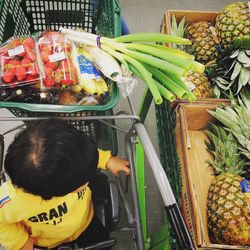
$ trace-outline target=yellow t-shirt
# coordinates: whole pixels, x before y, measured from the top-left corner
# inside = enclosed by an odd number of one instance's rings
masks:
[[[0,187],[0,245],[4,246],[7,249],[20,249],[25,243],[29,237],[35,238],[37,241],[36,245],[52,248],[62,243],[74,240],[85,230],[92,220],[93,214],[93,206],[91,196],[91,190],[87,187],[84,191],[78,192],[74,192],[62,197],[56,197],[49,200],[44,200],[39,196],[24,192],[21,188],[15,188],[9,180]],[[112,152],[99,150],[99,160],[98,167],[104,169],[108,160],[109,160]]]

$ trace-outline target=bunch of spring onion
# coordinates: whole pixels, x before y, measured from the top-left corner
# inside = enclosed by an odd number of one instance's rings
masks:
[[[158,43],[191,44],[191,42],[187,39],[177,37],[170,35],[154,33],[141,33],[125,35],[115,38],[100,37],[94,34],[62,28],[60,30],[62,34],[66,35],[68,39],[74,42],[86,44],[88,52],[94,56],[94,62],[99,69],[102,67],[106,69],[101,72],[106,76],[116,81],[116,78],[120,76],[121,72],[120,65],[121,64],[131,71],[145,82],[151,92],[156,104],[161,104],[163,100],[162,96],[171,101],[174,101],[176,97],[183,99],[187,99],[192,102],[196,98],[186,85],[183,79],[188,73],[190,71],[194,71],[202,73],[204,70],[204,65],[194,61],[194,57],[182,51],[161,45]],[[117,70],[110,69],[117,66]]]

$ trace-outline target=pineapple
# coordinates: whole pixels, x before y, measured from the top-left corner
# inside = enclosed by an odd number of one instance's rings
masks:
[[[242,192],[240,182],[245,179],[241,175],[243,172],[243,167],[247,164],[245,160],[240,157],[237,143],[232,133],[227,131],[221,127],[217,127],[216,125],[211,125],[212,130],[210,131],[206,130],[205,132],[208,136],[210,140],[210,143],[206,142],[208,149],[214,156],[214,160],[208,161],[209,165],[213,167],[217,175],[212,182],[209,188],[207,202],[207,210],[208,228],[210,240],[214,243],[234,245],[250,245],[250,207],[247,203],[247,197]]]
[[[249,9],[248,4],[247,2],[236,2],[238,3],[234,3],[230,4],[223,9],[219,14],[216,19],[216,23],[215,27],[219,40],[222,45],[227,46],[233,39],[237,37],[250,36],[250,13]]]
[[[192,43],[192,47],[191,50],[193,55],[194,55],[196,60],[200,62],[205,64],[213,60],[217,57],[218,54],[217,49],[217,45],[216,40],[212,31],[214,28],[210,22],[202,21],[191,24],[187,27],[186,32],[186,38],[190,39]]]
[[[208,79],[204,74],[196,72],[190,72],[185,79],[185,81],[189,87],[190,83],[191,84],[193,85],[193,89],[192,87],[191,89],[193,93],[198,99],[205,98],[211,98],[213,94],[212,88]]]
[[[208,98],[212,97],[212,88],[208,79],[205,74],[200,73],[191,71],[184,79],[189,88],[198,99],[204,98]],[[184,37],[185,32],[188,25],[185,20],[185,15],[182,19],[178,25],[174,15],[172,15],[171,24],[171,34],[180,37]],[[183,50],[187,50],[187,46],[184,47],[182,44],[182,46],[174,44],[172,46],[179,49]]]

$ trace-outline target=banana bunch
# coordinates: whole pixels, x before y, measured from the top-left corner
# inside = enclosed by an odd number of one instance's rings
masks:
[[[87,93],[91,95],[97,95],[99,96],[104,94],[108,91],[108,87],[106,82],[105,82],[103,78],[99,79],[101,80],[91,79],[80,79],[79,84],[72,86],[72,90],[76,93],[80,93],[82,90]]]
[[[73,86],[72,85],[72,89],[75,93],[79,93],[83,91],[90,95],[97,95],[99,96],[104,94],[108,91],[108,87],[107,84],[100,74],[94,66],[92,62],[92,58],[91,57],[86,50],[82,47],[73,47],[73,56],[75,59],[75,64],[76,62],[79,78],[79,83]]]

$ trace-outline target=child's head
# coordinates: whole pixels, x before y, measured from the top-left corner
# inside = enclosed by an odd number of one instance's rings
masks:
[[[32,194],[39,195],[44,199],[50,199],[54,196],[63,196],[75,190],[90,180],[93,176],[96,170],[98,162],[98,153],[96,145],[92,142],[90,138],[85,135],[72,126],[61,120],[57,119],[47,119],[33,122],[25,129],[19,133],[9,147],[5,159],[5,169],[13,184]]]

